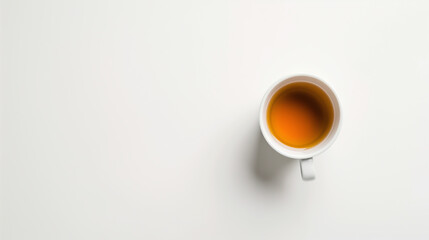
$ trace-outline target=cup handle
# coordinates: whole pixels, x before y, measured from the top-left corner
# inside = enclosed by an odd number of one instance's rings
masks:
[[[314,180],[315,178],[315,170],[313,160],[313,158],[308,158],[306,159],[300,159],[300,163],[301,173],[302,179],[306,181]]]

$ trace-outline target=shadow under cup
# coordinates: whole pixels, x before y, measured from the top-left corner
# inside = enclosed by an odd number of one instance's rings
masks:
[[[262,133],[271,147],[281,154],[285,156],[297,159],[303,159],[310,158],[320,153],[328,148],[334,141],[338,133],[340,122],[340,108],[338,99],[332,89],[324,82],[316,78],[308,76],[295,76],[279,82],[275,84],[269,89],[263,99],[260,111],[260,125]]]

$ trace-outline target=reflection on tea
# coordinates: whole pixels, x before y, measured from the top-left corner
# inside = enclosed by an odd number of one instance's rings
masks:
[[[300,148],[309,148],[314,146],[321,142],[328,134],[332,126],[334,115],[333,107],[328,95],[324,91],[314,84],[303,82],[298,82],[289,84],[277,91],[271,99],[267,111],[267,120],[270,131],[280,142],[291,147]]]

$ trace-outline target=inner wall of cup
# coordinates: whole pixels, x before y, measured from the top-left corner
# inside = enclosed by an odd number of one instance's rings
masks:
[[[261,113],[263,117],[264,125],[262,130],[264,135],[267,139],[268,143],[276,150],[280,153],[286,156],[293,157],[310,157],[317,154],[321,152],[328,147],[332,143],[335,138],[338,131],[340,120],[340,107],[338,103],[337,99],[334,93],[329,86],[328,86],[323,82],[317,79],[311,77],[303,76],[297,76],[285,80],[277,84],[269,93],[264,100],[263,110]],[[334,118],[333,123],[329,132],[325,138],[318,144],[310,148],[296,148],[286,145],[278,140],[271,132],[268,127],[267,118],[267,109],[270,101],[274,94],[280,89],[285,86],[295,82],[306,82],[317,86],[325,92],[328,96],[333,106]]]

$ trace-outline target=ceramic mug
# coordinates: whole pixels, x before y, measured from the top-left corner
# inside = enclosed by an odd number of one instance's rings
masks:
[[[323,152],[332,145],[338,135],[341,122],[341,113],[340,104],[337,96],[332,88],[328,86],[325,82],[317,78],[310,76],[295,76],[279,81],[269,88],[264,96],[261,104],[259,120],[262,133],[269,145],[276,151],[282,155],[290,158],[300,160],[301,175],[303,180],[311,180],[315,179],[315,171],[313,161],[313,157]],[[324,139],[316,145],[308,148],[296,148],[286,145],[278,140],[271,132],[268,126],[267,119],[267,109],[271,99],[275,93],[287,85],[295,82],[303,82],[313,84],[317,86],[325,92],[331,101],[333,108],[333,123],[328,133]]]

